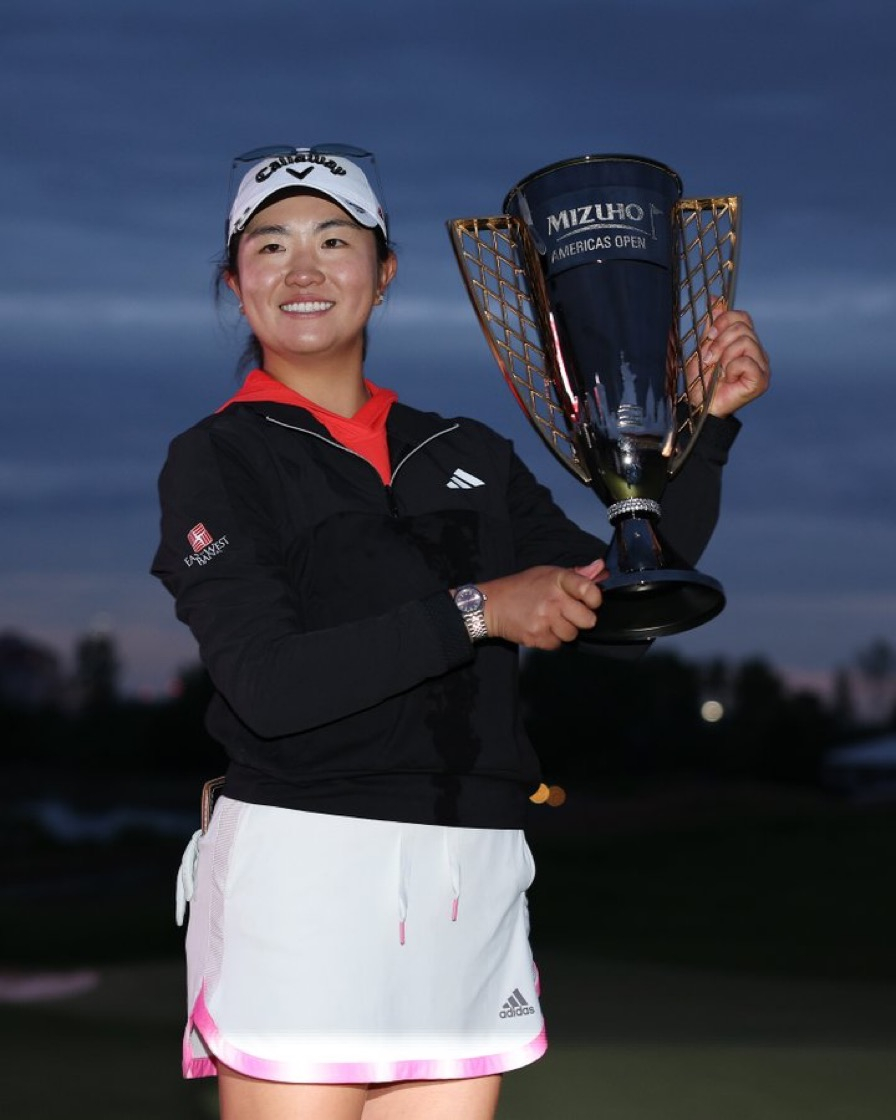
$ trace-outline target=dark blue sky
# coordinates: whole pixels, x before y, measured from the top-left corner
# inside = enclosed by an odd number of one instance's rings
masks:
[[[0,45],[2,103],[0,203],[5,222],[0,322],[7,406],[0,421],[0,503],[4,537],[0,629],[16,628],[68,654],[76,636],[105,619],[122,645],[128,687],[154,689],[194,656],[192,641],[147,573],[156,538],[155,478],[170,438],[232,394],[239,337],[235,314],[213,304],[210,275],[219,250],[231,156],[260,144],[345,141],[374,149],[400,257],[399,277],[373,328],[368,374],[422,407],[477,415],[514,437],[523,456],[585,526],[604,532],[603,508],[537,441],[500,378],[464,294],[445,230],[447,218],[497,213],[507,189],[538,166],[588,152],[634,152],[664,161],[680,172],[688,195],[738,193],[745,203],[738,303],[752,312],[773,359],[774,389],[743,413],[744,427],[728,472],[723,520],[701,566],[724,582],[730,602],[720,619],[673,642],[687,655],[764,656],[782,668],[821,670],[848,663],[872,638],[896,636],[896,455],[893,444],[896,392],[890,339],[896,306],[894,212],[888,202],[896,167],[891,117],[896,95],[891,56],[896,10],[889,1],[633,0],[480,2],[300,5],[279,0],[130,3],[116,0],[6,0]]]

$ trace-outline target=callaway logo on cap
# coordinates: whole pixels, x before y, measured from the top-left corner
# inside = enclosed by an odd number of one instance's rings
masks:
[[[385,214],[364,173],[357,165],[342,156],[298,147],[294,151],[265,158],[250,168],[240,183],[229,217],[228,228],[228,245],[235,234],[242,232],[251,217],[265,201],[275,194],[292,189],[306,188],[327,196],[348,212],[358,223],[368,228],[379,227],[387,237]]]

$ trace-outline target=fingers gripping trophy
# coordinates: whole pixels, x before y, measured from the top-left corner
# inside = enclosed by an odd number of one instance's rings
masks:
[[[613,532],[606,560],[611,575],[602,585],[604,600],[592,641],[633,641],[682,632],[709,621],[722,610],[726,598],[719,582],[684,563],[661,538],[662,497],[667,483],[682,466],[707,416],[720,369],[704,363],[700,346],[715,316],[731,305],[735,278],[739,200],[735,197],[683,199],[680,176],[662,163],[636,156],[587,155],[547,166],[522,179],[506,196],[501,216],[451,220],[448,227],[466,287],[491,350],[511,391],[550,450],[604,502]]]

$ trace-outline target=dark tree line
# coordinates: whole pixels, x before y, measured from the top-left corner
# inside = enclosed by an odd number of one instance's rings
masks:
[[[553,655],[533,654],[525,661],[522,680],[527,726],[545,766],[556,781],[599,782],[610,778],[640,773],[665,774],[701,772],[775,780],[813,780],[821,757],[837,737],[837,729],[816,696],[786,697],[779,678],[762,662],[750,662],[731,670],[719,664],[703,667],[670,654],[653,653],[636,663],[601,659],[599,665],[593,655],[566,648]],[[710,722],[701,713],[708,702],[719,706],[710,710],[719,717]]]
[[[857,714],[846,675],[841,673],[830,701],[812,691],[793,691],[767,662],[754,658],[732,666],[722,661],[695,663],[656,649],[636,662],[602,657],[573,646],[548,654],[533,652],[524,659],[522,678],[526,725],[552,780],[594,783],[637,774],[700,773],[787,783],[816,783],[822,758],[832,746],[896,728],[896,710],[892,705],[870,723]],[[893,675],[887,679],[893,696]]]
[[[692,662],[657,648],[636,662],[600,656],[573,646],[551,653],[527,652],[521,664],[523,717],[551,782],[583,785],[642,775],[698,773],[790,783],[815,783],[823,755],[834,745],[896,728],[893,703],[896,657],[885,642],[875,642],[859,658],[859,670],[877,706],[872,720],[857,714],[848,673],[841,673],[829,700],[813,692],[793,692],[771,666],[759,658],[737,664]],[[170,698],[145,702],[122,697],[118,689],[120,657],[110,636],[92,634],[77,643],[74,672],[67,683],[42,650],[0,638],[0,759],[7,763],[58,768],[98,768],[106,773],[212,777],[225,767],[223,751],[204,731],[204,714],[213,689],[201,666],[183,671]],[[23,665],[54,685],[42,690],[23,686]]]

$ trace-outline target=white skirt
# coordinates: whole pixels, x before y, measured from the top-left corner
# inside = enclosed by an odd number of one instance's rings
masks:
[[[196,833],[186,852],[179,880],[179,911],[191,901],[187,939],[188,1019],[184,1040],[184,1076],[215,1075],[215,1058],[250,1077],[288,1082],[365,1083],[483,1076],[520,1067],[539,1058],[547,1046],[539,1000],[537,974],[529,947],[526,891],[534,876],[534,864],[522,831],[467,829],[360,819],[249,804],[220,797],[207,834]]]

